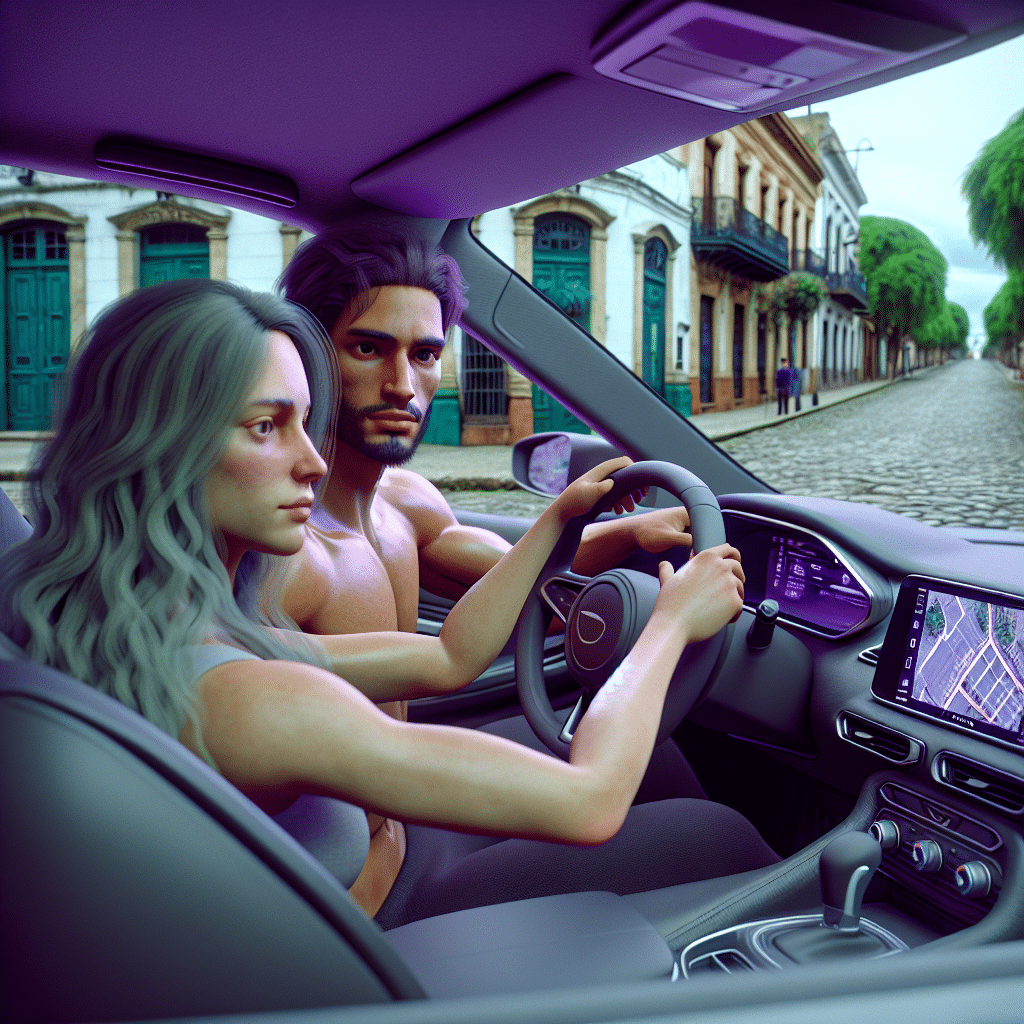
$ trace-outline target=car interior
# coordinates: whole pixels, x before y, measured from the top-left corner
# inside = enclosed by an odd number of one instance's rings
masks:
[[[614,495],[650,485],[649,504],[686,504],[697,549],[727,540],[741,550],[747,584],[742,618],[679,662],[662,727],[686,752],[709,796],[744,813],[783,860],[756,871],[624,896],[595,892],[517,901],[380,929],[311,852],[178,742],[93,687],[36,663],[0,636],[1,1017],[8,1021],[202,1021],[444,1022],[677,1020],[862,1021],[869,1013],[972,1024],[1020,1019],[1024,986],[1024,533],[934,527],[863,504],[780,494],[728,456],[557,307],[479,243],[469,227],[474,215],[539,196],[769,113],[825,100],[958,59],[1024,33],[1020,0],[967,4],[946,0],[720,0],[572,0],[297,0],[285,6],[258,0],[0,0],[0,158],[8,164],[210,200],[316,230],[340,223],[397,230],[430,239],[457,260],[469,288],[462,328],[553,395],[594,433],[533,435],[509,451],[517,481],[534,489],[555,441],[563,484],[615,453],[637,460]],[[412,702],[412,720],[479,727],[521,711],[556,756],[565,756],[580,687],[594,684],[570,640],[598,585],[569,571],[582,522],[564,533],[503,656],[464,691]],[[639,632],[657,589],[655,556],[634,556],[597,582],[624,622],[607,655],[620,658]],[[1005,666],[995,684],[957,662],[958,642],[980,644]],[[29,533],[30,525],[0,493],[0,551]],[[461,520],[518,539],[528,520],[455,510]],[[451,601],[421,590],[420,630],[437,632]],[[348,806],[312,803],[344,846]],[[937,700],[934,686],[957,677],[957,699]],[[545,633],[552,614],[564,621],[570,642]],[[1016,628],[1015,654],[995,641]]]

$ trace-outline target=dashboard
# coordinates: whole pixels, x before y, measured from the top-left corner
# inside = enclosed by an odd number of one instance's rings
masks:
[[[741,550],[746,579],[744,604],[753,611],[766,598],[777,602],[781,620],[808,632],[835,639],[852,635],[883,618],[892,607],[890,587],[884,579],[857,559],[843,552],[837,545],[821,534],[807,529],[797,529],[782,522],[751,513],[733,512],[725,515],[730,541]]]
[[[720,497],[729,541],[740,549],[746,576],[745,620],[766,597],[779,603],[778,624],[771,648],[797,643],[807,649],[809,666],[801,676],[792,669],[793,659],[771,665],[750,685],[763,693],[759,711],[728,696],[741,692],[737,679],[757,671],[755,659],[726,663],[708,699],[714,710],[706,719],[715,728],[770,749],[774,757],[833,788],[872,800],[871,830],[883,847],[882,873],[918,918],[944,934],[976,924],[1003,936],[1024,933],[1020,899],[1024,888],[1024,536],[983,532],[973,540],[955,531],[930,527],[866,505],[793,496],[736,494]],[[777,706],[804,707],[801,726],[780,737]],[[744,645],[734,640],[731,657]]]

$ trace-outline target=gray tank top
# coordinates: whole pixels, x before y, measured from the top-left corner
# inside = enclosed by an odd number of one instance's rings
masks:
[[[353,884],[363,866],[369,851],[370,834],[365,810],[335,798],[307,794],[300,797],[283,812],[272,816],[274,821],[302,846],[348,889]],[[195,680],[218,665],[237,660],[260,660],[256,655],[224,644],[205,644],[192,648],[193,671]],[[217,767],[203,745],[204,757],[213,768]]]

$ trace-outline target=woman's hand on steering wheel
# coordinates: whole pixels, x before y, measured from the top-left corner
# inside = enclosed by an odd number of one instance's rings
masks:
[[[651,618],[665,616],[670,622],[685,622],[688,642],[704,640],[713,636],[729,622],[736,622],[742,612],[745,580],[738,550],[727,543],[706,550],[690,558],[677,572],[667,560],[659,564],[660,589]]]

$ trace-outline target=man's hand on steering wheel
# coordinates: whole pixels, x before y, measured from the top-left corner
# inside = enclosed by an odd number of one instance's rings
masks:
[[[573,518],[589,513],[614,487],[615,481],[611,478],[612,474],[633,464],[632,460],[624,455],[601,463],[569,484],[553,502],[551,508],[556,511],[563,525]],[[629,511],[633,506],[631,496],[627,495],[615,506]]]

